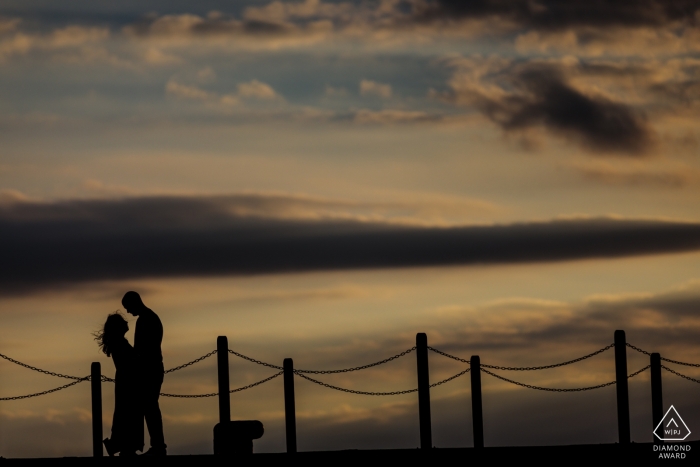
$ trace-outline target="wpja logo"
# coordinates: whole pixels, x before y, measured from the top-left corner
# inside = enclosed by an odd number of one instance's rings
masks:
[[[672,405],[652,433],[660,440],[665,441],[684,441],[691,433],[689,429],[673,405]],[[692,446],[685,444],[673,444],[663,445],[655,444],[653,448],[655,452],[659,452],[659,458],[666,458],[685,459],[687,450],[689,452]]]

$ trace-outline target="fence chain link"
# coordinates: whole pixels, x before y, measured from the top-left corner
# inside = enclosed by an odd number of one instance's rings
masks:
[[[331,374],[352,372],[369,368],[383,364],[394,360],[402,357],[416,350],[415,346],[407,350],[398,354],[383,360],[373,363],[356,367],[337,370],[305,370],[299,369],[295,370],[295,373],[316,374]]]
[[[700,364],[683,362],[661,357],[661,360],[671,363],[676,364],[692,367],[700,367]],[[635,350],[648,356],[651,356],[651,353],[643,350],[635,346],[628,343],[627,342],[627,346]]]
[[[238,392],[260,385],[277,377],[283,374],[283,370],[273,375],[264,379],[248,385],[238,388],[230,390],[229,393],[233,393]],[[166,397],[179,398],[204,398],[217,396],[220,393],[217,392],[213,393],[202,394],[188,395],[174,394],[164,393],[160,393],[160,396]]]
[[[283,370],[284,369],[280,366],[275,365],[263,362],[244,355],[229,349],[228,352],[243,359],[247,360],[253,363],[275,369],[279,370]]]
[[[468,368],[444,380],[434,383],[429,386],[431,388],[439,386],[455,379],[467,373],[472,369]]]
[[[48,394],[62,390],[75,385],[81,382],[90,380],[90,376],[87,376],[82,378],[78,378],[74,381],[65,385],[52,389],[33,394],[18,396],[10,397],[6,397],[0,398],[0,401],[18,400],[36,397]]]
[[[530,367],[512,367],[498,366],[483,364],[479,365],[483,368],[488,368],[496,370],[511,371],[528,371],[541,370],[555,368],[568,365],[579,362],[597,355],[602,353],[614,347],[614,343],[599,350],[587,355],[568,361],[556,364],[542,366]]]
[[[417,389],[413,389],[400,391],[386,392],[373,392],[361,391],[343,388],[319,381],[308,376],[302,373],[298,373],[295,371],[297,375],[309,381],[327,388],[337,390],[343,392],[354,394],[376,396],[388,396],[406,394],[416,392],[419,390]]]
[[[696,383],[700,383],[700,380],[682,374],[664,365],[661,365],[662,368],[672,373],[685,379]]]
[[[432,347],[428,346],[427,348],[432,351],[439,354],[454,360],[464,363],[470,364],[470,360],[463,359],[444,352]]]
[[[627,347],[628,347],[636,351],[646,355],[651,357],[651,353],[643,350],[629,343],[626,343]]]
[[[216,349],[211,352],[210,352],[205,355],[194,360],[179,366],[170,369],[165,371],[164,374],[167,374],[187,367],[197,363],[217,353]]]
[[[501,380],[526,388],[539,390],[553,392],[581,392],[610,386],[616,384],[616,381],[613,381],[594,386],[579,388],[548,388],[531,385],[519,382],[506,378],[486,370],[482,369],[482,371]],[[629,379],[641,373],[650,368],[650,364],[626,377]]]
[[[0,354],[0,358],[2,358],[13,363],[31,370],[36,371],[40,373],[48,375],[68,379],[79,380],[83,380],[84,378],[77,377],[58,373],[53,372],[45,370],[35,367],[29,365],[18,361],[11,358],[3,354]]]
[[[682,362],[661,357],[661,360],[671,363],[676,364],[693,367],[700,367],[700,364],[698,364]]]
[[[343,388],[319,381],[295,370],[295,374],[309,381],[327,388],[353,394],[376,396],[390,396],[407,394],[417,392],[418,388],[408,390],[387,392],[372,392],[355,390]],[[444,384],[470,371],[470,368],[467,369],[444,380],[434,383],[429,386],[431,388]]]

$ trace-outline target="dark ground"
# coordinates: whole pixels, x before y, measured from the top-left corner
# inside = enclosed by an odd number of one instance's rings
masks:
[[[700,456],[700,441],[693,441],[686,443],[674,443],[679,447],[684,446],[691,449],[684,451],[685,459],[659,459],[659,452],[655,452],[652,443],[637,443],[624,447],[614,444],[534,447],[489,447],[479,450],[468,448],[435,449],[425,452],[417,449],[385,450],[355,450],[312,452],[303,452],[295,454],[277,453],[260,453],[238,458],[224,458],[211,455],[171,456],[164,458],[138,458],[124,459],[106,457],[99,459],[83,457],[40,459],[0,459],[0,464],[4,467],[49,467],[64,466],[79,467],[93,465],[97,463],[102,465],[147,464],[156,464],[169,467],[211,466],[228,465],[232,464],[256,466],[279,465],[290,460],[289,456],[293,456],[295,465],[318,466],[341,462],[368,463],[386,462],[388,466],[397,462],[413,465],[421,461],[446,464],[455,462],[460,464],[483,461],[512,462],[537,462],[541,463],[558,462],[608,462],[612,461],[629,462],[675,461],[696,463]]]

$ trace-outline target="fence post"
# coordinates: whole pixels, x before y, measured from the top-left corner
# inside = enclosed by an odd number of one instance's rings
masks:
[[[654,431],[661,421],[663,417],[662,383],[661,366],[661,358],[659,353],[652,353],[650,357],[651,375],[652,412],[653,426],[652,428]],[[664,442],[654,435],[653,436],[654,443],[663,444]]]
[[[480,356],[472,356],[470,360],[471,386],[472,413],[473,431],[473,438],[474,448],[484,448],[483,422],[482,399],[480,368]]]
[[[219,409],[220,423],[230,422],[230,395],[228,351],[228,342],[226,336],[218,336],[217,341],[218,384],[219,400]]]
[[[432,449],[432,443],[431,422],[430,407],[428,353],[427,336],[425,333],[417,333],[416,338],[417,364],[418,392],[419,414],[420,440],[420,445],[421,449]]]
[[[294,375],[293,359],[287,357],[283,362],[283,368],[285,411],[286,441],[287,453],[297,453],[296,421],[295,414]]]
[[[91,364],[91,382],[92,404],[92,431],[93,457],[103,457],[103,440],[102,411],[101,382],[101,365],[98,361]]]
[[[616,330],[614,334],[616,382],[619,444],[626,445],[630,443],[630,425],[629,402],[627,372],[626,349],[626,339],[624,330]]]

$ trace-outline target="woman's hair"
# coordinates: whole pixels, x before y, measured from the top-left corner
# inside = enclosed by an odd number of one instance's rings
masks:
[[[116,341],[124,336],[128,329],[128,323],[122,314],[117,311],[109,315],[102,329],[92,334],[97,342],[99,347],[108,357],[111,356],[111,347]]]

